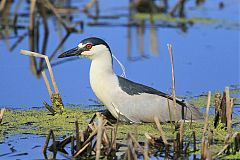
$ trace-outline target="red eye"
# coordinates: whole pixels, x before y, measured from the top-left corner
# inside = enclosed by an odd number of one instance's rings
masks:
[[[92,48],[92,44],[88,44],[85,46],[87,49],[91,49]]]

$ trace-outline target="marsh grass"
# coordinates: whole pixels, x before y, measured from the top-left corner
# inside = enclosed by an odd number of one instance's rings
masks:
[[[0,127],[1,129],[1,140],[4,140],[4,137],[12,136],[18,134],[25,134],[46,135],[49,133],[49,129],[53,131],[55,135],[57,140],[60,140],[71,135],[75,135],[75,121],[78,120],[79,127],[79,131],[84,131],[88,125],[88,122],[92,117],[95,114],[96,110],[91,110],[81,109],[82,107],[76,108],[66,108],[66,112],[61,115],[58,114],[54,116],[50,115],[46,109],[17,110],[12,110],[6,109],[4,118]],[[128,133],[132,133],[138,142],[144,142],[146,138],[145,134],[148,133],[151,137],[160,138],[160,135],[156,125],[152,123],[134,124],[123,123],[119,123],[116,136],[117,142],[122,141],[126,141],[126,136]],[[227,135],[227,131],[225,125],[220,123],[217,128],[214,128],[214,116],[210,115],[208,121],[209,124],[208,129],[212,129],[214,138],[213,141],[213,145],[210,147],[212,154],[216,154],[223,148],[225,139]],[[204,122],[200,121],[198,122],[193,122],[190,127],[190,123],[184,123],[184,127],[183,146],[185,147],[188,141],[192,140],[192,132],[195,131],[196,135],[196,142],[197,146],[196,150],[193,154],[200,154],[201,143],[202,133]],[[172,125],[171,123],[161,123],[162,129],[164,132],[166,139],[170,140],[170,144],[178,133]],[[192,145],[191,143],[189,148],[185,148],[187,153],[193,153]],[[235,117],[233,119],[233,123],[239,122],[239,118]],[[149,148],[151,154],[153,147],[149,142],[150,147]],[[208,138],[208,133],[206,131],[205,138]],[[232,133],[237,132],[233,127]],[[117,125],[114,123],[113,127]],[[108,131],[107,134],[111,134]],[[238,156],[237,152],[235,156]]]

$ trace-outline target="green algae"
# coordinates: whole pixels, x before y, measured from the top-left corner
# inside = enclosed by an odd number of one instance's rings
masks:
[[[62,115],[58,114],[57,113],[54,117],[47,111],[42,109],[40,110],[35,109],[25,110],[6,110],[2,124],[1,126],[0,124],[0,136],[2,136],[20,134],[29,134],[44,135],[48,134],[49,130],[52,128],[57,136],[66,135],[74,134],[73,133],[75,129],[74,123],[77,119],[79,122],[80,129],[85,129],[85,128],[87,124],[87,119],[91,118],[95,112],[96,111],[90,110],[85,110],[77,108],[66,108],[64,113]]]
[[[197,107],[202,107],[207,105],[208,94],[209,93],[205,92],[203,93],[199,96],[195,97],[194,98],[189,96],[190,97],[183,97],[190,100],[189,101],[189,102]],[[230,87],[230,95],[234,100],[237,104],[239,100],[240,102],[240,90],[239,86],[234,86]],[[210,106],[214,106],[214,97],[216,93],[221,93],[222,96],[222,91],[211,91],[211,101]]]
[[[92,110],[79,108],[65,108],[65,112],[62,114],[51,115],[46,109],[15,110],[6,110],[3,121],[2,125],[0,125],[0,140],[4,140],[4,137],[19,134],[47,135],[50,129],[52,129],[57,137],[63,137],[73,135],[75,134],[75,126],[74,122],[78,119],[80,130],[85,130],[88,124],[88,120],[95,114],[96,110]],[[117,133],[117,139],[119,140],[123,139],[124,140],[129,132],[133,133],[138,141],[145,141],[145,132],[155,137],[160,137],[160,134],[155,124],[153,123],[130,124],[128,123],[119,123],[117,124],[113,124],[114,128],[118,124]],[[209,123],[209,128],[213,130],[214,136],[214,140],[215,144],[211,146],[211,150],[213,154],[217,153],[221,150],[224,145],[224,140],[227,134],[226,128],[221,124],[215,129],[213,124],[214,120],[214,116],[210,115],[208,123]],[[204,123],[204,121],[197,121],[192,123],[188,122],[184,123],[184,140],[187,142],[192,140],[192,132],[195,131],[196,135],[198,152],[197,150],[196,155],[199,151],[202,145],[200,145]],[[162,123],[162,127],[164,132],[167,139],[173,139],[176,137],[176,133],[174,125],[170,123]],[[239,118],[235,117],[234,116],[233,123],[239,122]],[[232,132],[236,132],[238,130],[234,129]],[[207,139],[207,132],[205,136]]]
[[[232,28],[238,28],[240,27],[240,23],[238,22],[234,22],[221,19],[206,18],[200,17],[192,17],[188,18],[180,17],[175,17],[165,14],[160,14],[162,13],[156,14],[151,14],[153,15],[146,13],[138,13],[134,15],[134,18],[137,20],[160,20],[164,22],[173,23],[186,23],[193,24],[195,23],[208,25],[219,24],[225,27]]]
[[[169,15],[163,14],[152,14],[154,15],[142,13],[138,13],[133,17],[136,19],[141,20],[150,19],[155,20],[159,20],[167,22],[180,23],[193,23],[210,24],[215,24],[221,22],[220,20],[207,18],[195,17],[187,18],[183,18],[173,17]]]

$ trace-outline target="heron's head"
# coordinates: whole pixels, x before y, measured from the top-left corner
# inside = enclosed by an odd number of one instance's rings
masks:
[[[99,38],[93,37],[82,40],[78,45],[78,46],[63,53],[58,56],[58,58],[63,58],[73,56],[81,56],[86,57],[92,60],[100,56],[108,54],[110,56],[111,56],[111,52],[110,48],[107,43],[103,40]]]

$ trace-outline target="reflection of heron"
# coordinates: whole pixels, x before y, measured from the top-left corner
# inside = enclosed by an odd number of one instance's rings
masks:
[[[138,122],[154,122],[154,116],[158,117],[162,121],[171,121],[171,114],[174,108],[173,101],[172,97],[166,94],[147,86],[133,82],[124,78],[118,76],[114,73],[112,63],[112,56],[110,48],[106,42],[101,39],[97,38],[89,38],[82,41],[77,47],[70,50],[61,54],[58,58],[62,58],[72,56],[84,56],[92,60],[90,71],[90,83],[93,90],[96,95],[103,103],[115,118],[120,118],[118,119],[123,121]],[[191,119],[196,120],[202,118],[202,114],[193,106],[183,101],[178,99],[177,102],[177,114],[174,120],[187,119]]]

